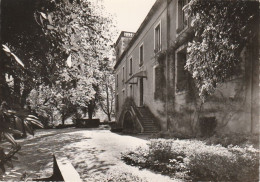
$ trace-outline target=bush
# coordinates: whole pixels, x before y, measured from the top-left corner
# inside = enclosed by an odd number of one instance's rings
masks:
[[[134,151],[130,151],[122,154],[122,160],[123,160],[128,164],[138,166],[141,168],[149,168],[155,171],[172,176],[179,172],[181,172],[182,177],[188,179],[188,178],[187,174],[186,176],[187,171],[184,165],[185,155],[183,151],[177,150],[173,150],[172,146],[172,140],[163,140],[165,139],[155,140],[155,139],[150,141],[148,145],[148,149],[145,149],[141,147],[138,148]]]
[[[175,132],[165,131],[161,131],[159,132],[154,134],[149,138],[156,139],[162,138],[169,139],[190,139],[195,137],[191,135],[186,133],[180,132]]]
[[[158,171],[164,174],[177,177],[185,180],[214,181],[258,181],[259,161],[259,149],[255,149],[252,147],[246,147],[230,146],[226,148],[220,145],[213,145],[209,146],[204,142],[196,140],[178,140],[154,139],[148,144],[148,148],[138,148],[135,150],[122,154],[122,159],[128,164],[140,166],[142,168],[149,168],[155,171]]]
[[[100,182],[147,182],[147,180],[141,178],[130,173],[126,172],[117,171],[113,171],[106,174],[100,175],[92,175],[90,180],[89,178],[88,181],[93,182],[99,181]]]
[[[208,149],[208,146],[199,152],[195,152],[189,157],[190,161],[188,167],[194,180],[201,180],[206,181],[210,180],[223,181],[258,181],[259,151],[247,149],[243,149],[238,147],[234,147],[226,149],[222,149],[219,147],[210,147],[213,149]]]
[[[259,135],[255,134],[250,134],[232,133],[226,134],[216,133],[216,134],[209,138],[208,138],[205,140],[208,145],[212,145],[212,144],[216,145],[219,144],[225,147],[227,147],[230,145],[237,146],[235,145],[241,146],[252,145],[257,148],[258,146],[259,148]]]

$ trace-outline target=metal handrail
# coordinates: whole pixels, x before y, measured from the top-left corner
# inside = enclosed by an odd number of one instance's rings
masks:
[[[136,118],[141,128],[141,131],[143,134],[144,130],[144,129],[138,117],[136,116],[134,108],[131,106],[130,106],[132,111]]]

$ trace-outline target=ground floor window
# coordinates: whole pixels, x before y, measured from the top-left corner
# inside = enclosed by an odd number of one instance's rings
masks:
[[[186,63],[187,57],[186,51],[181,51],[177,53],[176,68],[176,92],[179,92],[187,90],[188,86],[189,75],[188,71],[184,68]]]
[[[154,66],[154,71],[153,69],[154,75],[154,81],[153,79],[154,84],[153,89],[154,87],[154,99],[159,99],[163,100],[164,97],[165,99],[165,93],[164,89],[165,91],[166,80],[164,72],[164,68],[163,65],[158,65]]]

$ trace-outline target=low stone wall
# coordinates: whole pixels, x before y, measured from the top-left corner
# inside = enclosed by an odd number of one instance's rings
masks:
[[[94,128],[99,127],[100,123],[100,119],[76,119],[76,127],[87,128]]]

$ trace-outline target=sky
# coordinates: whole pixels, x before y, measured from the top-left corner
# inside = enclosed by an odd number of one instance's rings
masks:
[[[145,18],[152,6],[155,2],[157,0],[103,0],[104,5],[107,12],[113,15],[119,33],[122,31],[136,32],[139,27]]]

